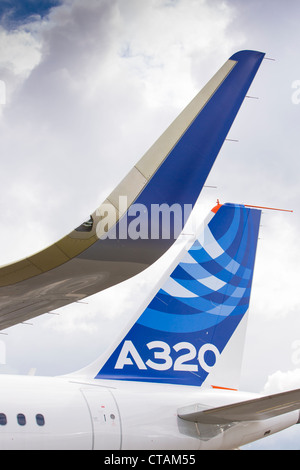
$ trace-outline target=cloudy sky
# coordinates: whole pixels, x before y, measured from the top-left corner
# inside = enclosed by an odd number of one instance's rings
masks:
[[[300,387],[300,314],[299,281],[300,252],[297,241],[300,231],[298,208],[300,201],[299,177],[300,173],[299,144],[300,102],[299,27],[300,5],[297,0],[282,1],[278,0],[152,0],[0,0],[0,137],[1,141],[0,204],[0,264],[6,264],[42,249],[69,232],[87,218],[190,100],[233,53],[242,49],[261,50],[272,60],[264,60],[249,94],[260,99],[246,99],[229,135],[240,142],[225,142],[207,183],[218,189],[204,188],[194,218],[201,220],[219,198],[223,202],[233,202],[293,209],[295,213],[264,212],[262,220],[241,386],[242,390],[275,392]],[[157,265],[143,275],[90,298],[86,302],[61,309],[56,316],[46,315],[33,320],[31,325],[22,325],[6,330],[0,338],[0,352],[6,363],[0,366],[0,372],[25,374],[34,368],[39,375],[61,374],[75,370],[94,360],[110,343],[116,332],[115,324],[121,328],[151,287]],[[249,447],[299,449],[300,429],[293,428]]]

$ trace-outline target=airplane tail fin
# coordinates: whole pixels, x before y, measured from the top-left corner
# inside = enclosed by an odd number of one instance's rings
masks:
[[[214,377],[215,384],[209,380],[209,384],[222,387],[236,388],[236,384],[231,381],[229,385],[222,377],[228,372],[228,377],[232,377],[232,363],[218,375],[217,370],[226,348],[234,347],[231,356],[241,357],[243,342],[232,340],[248,310],[258,236],[261,211],[241,205],[230,204],[218,205],[211,212],[194,241],[184,248],[154,288],[151,301],[139,311],[121,340],[100,361],[96,361],[89,371],[93,371],[93,378],[178,384],[201,386],[210,376]]]

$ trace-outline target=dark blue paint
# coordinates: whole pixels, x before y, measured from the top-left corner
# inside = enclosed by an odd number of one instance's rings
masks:
[[[37,16],[43,18],[50,12],[51,8],[59,6],[62,2],[62,0],[1,0],[0,5],[0,24],[9,30],[17,28],[20,25],[25,24],[33,20],[34,17]]]

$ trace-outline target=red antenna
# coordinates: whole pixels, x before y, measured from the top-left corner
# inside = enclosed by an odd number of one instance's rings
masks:
[[[250,205],[244,204],[245,207],[255,208],[262,209],[278,211],[288,212],[293,213],[293,210],[289,210],[277,208],[275,208],[260,206]]]
[[[293,213],[295,211],[291,210],[283,209],[270,207],[262,206],[251,205],[245,204],[241,204],[245,207],[261,209],[271,210],[276,211],[280,211]],[[217,200],[217,204],[213,210],[211,211],[216,212],[222,205],[219,200],[218,198]]]

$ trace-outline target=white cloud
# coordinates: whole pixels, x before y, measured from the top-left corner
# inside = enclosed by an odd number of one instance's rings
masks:
[[[0,47],[1,67],[8,69],[15,75],[19,76],[20,74],[25,80],[37,64],[40,62],[41,56],[40,44],[36,37],[30,32],[22,29],[8,32],[2,27],[0,27]]]
[[[198,90],[199,82],[199,74],[198,67],[203,65],[208,58],[213,64],[227,56],[232,48],[232,41],[227,33],[227,29],[231,22],[233,13],[231,8],[224,2],[212,8],[210,2],[203,1],[177,2],[173,4],[156,0],[146,2],[141,9],[140,2],[132,0],[127,2],[119,3],[120,12],[127,25],[123,35],[122,55],[126,59],[135,75],[140,77],[145,86],[146,98],[150,106],[162,106],[173,102],[175,106],[181,107],[186,105],[187,99]],[[139,9],[138,22],[134,13]]]
[[[259,313],[259,315],[265,317],[271,321],[276,317],[286,318],[292,310],[300,310],[299,291],[299,279],[296,274],[300,263],[300,254],[297,248],[298,231],[296,214],[272,212],[264,211],[261,221],[260,238],[258,245],[253,291],[252,304]]]
[[[10,245],[10,227],[18,213],[18,222],[13,236],[20,239],[26,231],[23,244],[14,244],[14,251],[2,253],[0,262],[5,263],[35,251],[52,242],[81,223],[104,199],[183,107],[227,57],[232,47],[233,38],[229,38],[228,29],[233,15],[231,7],[223,3],[213,6],[207,1],[180,1],[173,3],[157,0],[142,2],[135,0],[118,1],[70,0],[52,11],[47,21],[35,22],[11,34],[1,30],[3,47],[8,43],[9,49],[0,61],[0,67],[10,92],[10,98],[3,111],[0,123],[2,166],[0,181],[3,194],[7,194],[9,201],[1,198],[0,207],[8,222],[1,234],[2,244]],[[29,203],[24,210],[24,193]],[[37,223],[41,227],[36,237]],[[12,192],[11,181],[15,184]]]
[[[13,95],[16,91],[29,76],[33,69],[39,64],[42,55],[41,50],[41,44],[34,34],[28,31],[22,29],[8,32],[0,26],[0,75],[1,79],[5,84],[5,103],[0,103],[9,106]],[[2,105],[0,108],[0,120],[4,109]]]
[[[267,383],[265,385],[263,390],[265,394],[270,394],[277,393],[290,390],[299,389],[300,377],[300,370],[298,367],[297,369],[291,370],[284,372],[279,370],[268,377]]]

